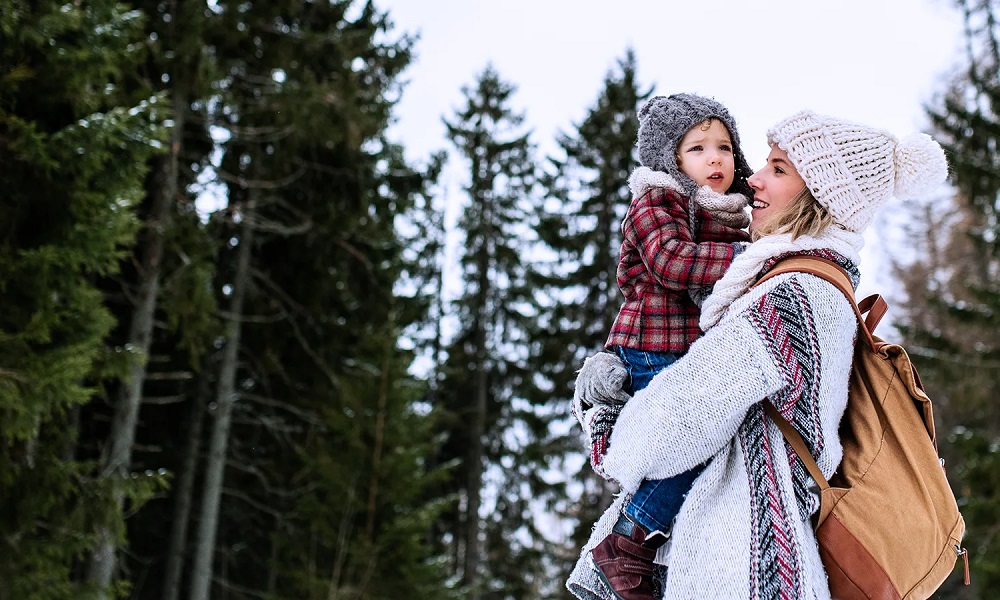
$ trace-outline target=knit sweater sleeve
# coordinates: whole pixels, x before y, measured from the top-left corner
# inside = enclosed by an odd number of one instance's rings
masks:
[[[728,315],[693,345],[685,356],[658,375],[629,401],[621,412],[610,440],[604,464],[606,472],[629,491],[635,490],[643,479],[662,479],[688,470],[708,460],[732,440],[750,407],[782,389],[786,384],[758,328],[748,312],[755,310],[756,305],[752,305],[741,315]]]

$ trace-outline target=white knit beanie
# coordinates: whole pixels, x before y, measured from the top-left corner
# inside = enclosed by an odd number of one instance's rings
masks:
[[[862,232],[872,222],[876,210],[891,197],[906,198],[920,195],[943,183],[947,176],[947,164],[943,150],[938,143],[925,134],[914,134],[902,140],[885,131],[806,111],[802,111],[777,123],[767,132],[768,142],[784,150],[818,202],[826,208],[837,223],[854,232]]]

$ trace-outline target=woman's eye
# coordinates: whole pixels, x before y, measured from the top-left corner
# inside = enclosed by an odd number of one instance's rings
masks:
[[[785,174],[785,172],[783,169],[779,167],[775,167],[774,169],[776,174]]]

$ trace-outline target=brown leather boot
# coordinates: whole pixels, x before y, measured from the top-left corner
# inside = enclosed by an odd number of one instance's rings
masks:
[[[663,544],[666,538],[661,535],[653,536],[653,539],[647,540],[648,533],[638,524],[633,524],[631,535],[613,532],[595,547],[591,552],[591,556],[601,578],[619,600],[654,600],[653,591],[653,579],[654,560],[657,548]]]

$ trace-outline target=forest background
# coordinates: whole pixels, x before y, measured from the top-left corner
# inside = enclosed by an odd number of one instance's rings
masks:
[[[615,491],[589,473],[569,411],[575,368],[602,343],[620,300],[614,276],[628,174],[635,166],[636,109],[659,88],[642,80],[636,51],[622,47],[582,115],[539,147],[516,100],[516,85],[490,63],[469,74],[456,106],[441,115],[447,146],[417,158],[392,136],[395,114],[421,39],[397,28],[380,3],[290,0],[228,2],[0,0],[0,599],[566,598],[562,582],[593,522]],[[946,146],[952,168],[951,185],[925,202],[898,206],[885,277],[871,285],[892,290],[895,333],[913,355],[936,406],[941,450],[968,523],[973,586],[953,575],[938,596],[988,599],[999,586],[1000,407],[993,402],[1000,363],[1000,31],[997,0],[953,0],[962,39],[954,64],[924,101],[927,130]]]

